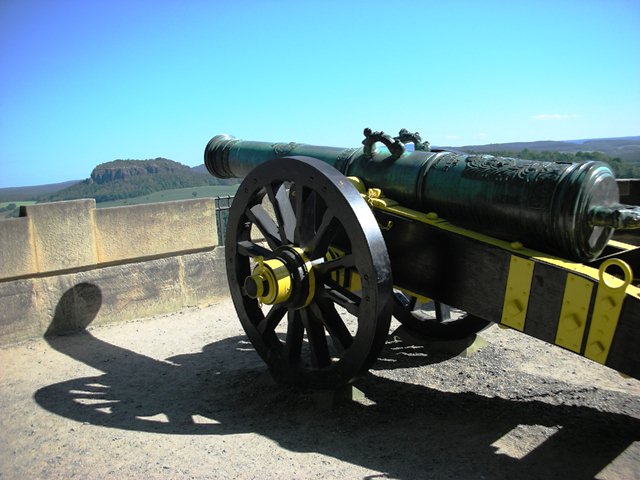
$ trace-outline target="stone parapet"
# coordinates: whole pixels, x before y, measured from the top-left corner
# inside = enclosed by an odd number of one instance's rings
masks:
[[[186,307],[211,304],[229,295],[224,266],[224,249],[217,248],[208,251],[98,268],[77,272],[0,282],[0,346],[9,344],[44,335],[59,334],[82,329],[88,325],[97,326],[174,312]]]
[[[47,334],[56,334],[81,328],[90,322],[94,325],[123,321],[176,311],[187,306],[205,305],[228,294],[224,263],[224,249],[218,247],[214,199],[207,198],[133,206],[97,209],[93,199],[38,204],[21,207],[21,218],[0,220],[0,346]]]
[[[169,253],[209,248],[217,243],[217,234],[214,202],[213,198],[200,199],[108,208],[95,210],[95,227],[97,238],[98,259],[102,263],[107,263],[133,259],[148,256],[164,255]]]
[[[17,278],[92,268],[99,266],[210,249],[218,245],[214,198],[199,199],[100,209],[96,209],[95,199],[87,199],[29,205],[21,208],[21,218],[0,220],[0,282]]]

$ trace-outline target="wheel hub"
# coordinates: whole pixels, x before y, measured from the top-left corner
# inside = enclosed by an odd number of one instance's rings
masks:
[[[244,289],[250,298],[258,299],[262,303],[268,305],[281,304],[290,308],[297,309],[303,308],[309,305],[313,299],[315,291],[315,277],[312,262],[308,259],[303,250],[298,247],[288,245],[280,247],[274,251],[274,257],[266,259],[260,256],[255,257],[257,264],[254,268],[251,275],[246,277],[244,281]]]

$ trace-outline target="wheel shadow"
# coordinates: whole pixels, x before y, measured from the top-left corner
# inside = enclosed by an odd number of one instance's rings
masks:
[[[117,429],[180,435],[226,435],[253,432],[274,440],[283,448],[297,452],[317,452],[399,478],[592,478],[614,460],[632,443],[640,439],[640,422],[632,417],[581,406],[553,405],[538,401],[517,401],[486,397],[475,393],[451,393],[371,375],[360,381],[357,387],[366,393],[367,403],[343,402],[330,409],[319,407],[314,393],[263,381],[266,369],[244,337],[233,337],[207,345],[200,352],[176,356],[160,361],[98,339],[90,333],[83,331],[69,336],[46,337],[51,348],[105,373],[49,385],[36,391],[33,397],[41,407],[55,414],[81,422]],[[521,425],[538,425],[556,432],[520,459],[497,453],[496,442]],[[56,316],[79,310],[70,303],[95,301],[98,297],[94,289],[85,285],[82,290],[71,291]],[[72,325],[87,325],[97,309],[83,307],[88,316],[73,320]]]

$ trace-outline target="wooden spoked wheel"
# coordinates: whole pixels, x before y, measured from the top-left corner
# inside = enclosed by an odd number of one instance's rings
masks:
[[[230,292],[241,323],[252,344],[278,381],[318,388],[335,388],[349,383],[368,370],[383,346],[388,332],[393,303],[391,272],[386,246],[372,212],[353,185],[339,172],[329,165],[310,157],[292,157],[273,160],[256,167],[243,181],[230,209],[226,240],[226,262]]]

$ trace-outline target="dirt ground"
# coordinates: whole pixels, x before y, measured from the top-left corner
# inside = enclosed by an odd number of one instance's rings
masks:
[[[90,329],[84,333],[31,341],[0,349],[0,479],[46,478],[149,478],[328,479],[425,478],[443,479],[640,478],[640,382],[516,332],[491,327],[480,334],[488,344],[471,354],[483,342],[478,341],[468,349],[426,345],[394,326],[381,357],[369,375],[357,383],[358,391],[346,390],[339,395],[297,390],[272,383],[262,362],[246,340],[230,302],[124,324]]]

